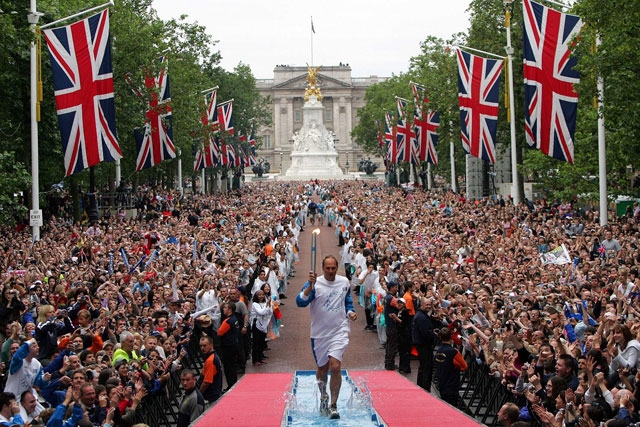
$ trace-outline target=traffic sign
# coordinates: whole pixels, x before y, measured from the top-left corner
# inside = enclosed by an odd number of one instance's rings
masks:
[[[43,216],[42,211],[43,210],[40,209],[36,210],[30,210],[30,226],[37,226],[39,227],[43,225]]]

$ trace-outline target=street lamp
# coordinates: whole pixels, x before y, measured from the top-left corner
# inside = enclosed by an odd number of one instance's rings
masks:
[[[517,162],[516,130],[515,127],[515,109],[513,87],[513,56],[514,50],[511,44],[511,27],[510,23],[513,0],[502,0],[505,7],[505,24],[507,40],[507,45],[504,47],[507,54],[508,72],[509,108],[510,122],[511,152],[512,182],[512,194],[514,206],[518,205],[520,201]]]
[[[283,152],[281,152],[283,151],[279,152],[280,156],[280,174],[282,175],[284,173],[283,168]]]
[[[34,242],[40,240],[40,228],[42,225],[42,214],[39,203],[39,168],[38,145],[38,84],[36,70],[37,72],[37,48],[35,38],[31,41],[30,48],[30,113],[31,135],[31,153],[32,159],[31,163],[32,177],[32,199],[30,217],[30,224],[32,228],[33,238]],[[27,16],[32,32],[36,35],[38,21],[42,13],[37,12],[36,0],[30,0],[30,12]]]
[[[347,176],[349,174],[349,170],[350,166],[349,161],[348,153],[346,153],[346,164],[345,164]]]

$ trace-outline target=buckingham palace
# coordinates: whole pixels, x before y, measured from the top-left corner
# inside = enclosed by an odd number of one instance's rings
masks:
[[[261,143],[257,153],[258,157],[269,161],[271,165],[271,172],[280,173],[287,170],[290,165],[290,155],[292,151],[293,137],[303,126],[303,109],[308,70],[307,66],[279,65],[275,67],[273,79],[256,79],[256,85],[262,96],[269,97],[272,101],[272,126],[259,129],[257,133]],[[365,105],[365,93],[368,87],[386,79],[377,76],[363,77],[352,77],[350,65],[341,65],[334,66],[321,66],[317,75],[318,86],[322,93],[322,104],[324,108],[323,121],[327,129],[335,134],[335,149],[338,153],[338,163],[343,172],[354,171],[360,159],[369,156],[351,139],[351,132],[358,123],[357,110]]]

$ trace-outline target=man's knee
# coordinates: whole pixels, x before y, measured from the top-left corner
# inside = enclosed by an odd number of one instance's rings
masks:
[[[330,364],[329,362],[324,365],[317,368],[316,374],[317,378],[326,377],[330,368]]]
[[[329,366],[329,370],[331,371],[332,375],[339,374],[340,374],[341,366],[341,362],[337,359],[330,357]]]

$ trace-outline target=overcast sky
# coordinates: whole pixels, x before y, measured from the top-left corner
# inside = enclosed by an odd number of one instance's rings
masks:
[[[407,71],[410,58],[419,54],[419,44],[431,35],[448,40],[451,35],[468,29],[469,19],[466,10],[470,0],[390,0],[323,0],[314,2],[302,0],[154,0],[153,4],[161,19],[177,18],[183,14],[189,15],[188,20],[205,26],[213,39],[219,41],[213,50],[220,50],[222,57],[221,66],[230,71],[240,62],[248,64],[256,78],[272,78],[275,65],[304,65],[312,62],[311,47],[311,15],[315,30],[313,37],[313,65],[337,65],[341,62],[350,64],[353,77],[386,76]]]

